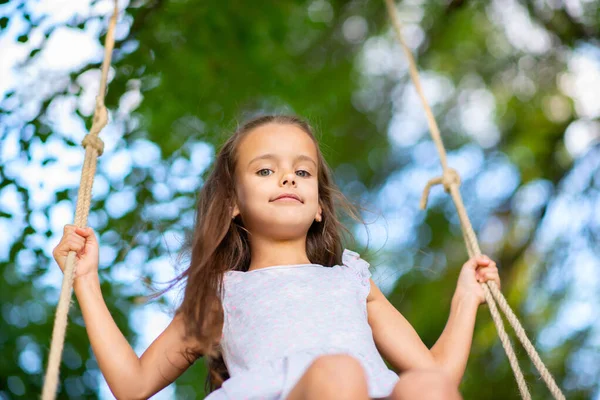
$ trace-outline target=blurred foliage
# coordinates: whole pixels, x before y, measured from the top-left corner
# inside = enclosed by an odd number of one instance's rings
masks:
[[[309,118],[319,131],[322,148],[345,194],[372,205],[391,181],[418,165],[412,149],[428,141],[424,124],[414,146],[397,146],[391,138],[390,121],[394,114],[412,109],[414,115],[422,114],[419,102],[403,103],[412,89],[401,54],[393,41],[382,1],[299,0],[254,2],[132,0],[122,14],[107,98],[117,136],[110,136],[114,154],[147,140],[160,148],[160,159],[150,166],[135,162],[123,179],[114,179],[103,170],[98,173],[109,186],[103,195],[95,195],[89,222],[104,243],[115,251],[101,265],[103,294],[115,320],[132,344],[137,339],[130,312],[140,308],[138,298],[149,293],[143,285],[130,285],[115,278],[114,269],[133,268],[147,281],[155,277],[146,263],[170,252],[163,239],[165,232],[189,228],[196,193],[187,186],[176,184],[192,163],[193,146],[201,141],[216,149],[239,120],[259,110],[293,112]],[[561,89],[559,77],[566,72],[569,55],[584,46],[598,47],[600,13],[597,1],[577,2],[583,9],[575,14],[561,2],[481,2],[424,0],[401,3],[400,10],[425,75],[449,83],[447,98],[432,105],[449,150],[459,152],[475,143],[484,155],[481,174],[504,158],[517,170],[517,185],[497,202],[487,202],[476,189],[480,173],[464,179],[462,189],[477,231],[485,228],[490,220],[502,222],[504,237],[484,250],[499,262],[505,294],[532,339],[554,319],[567,293],[566,286],[554,292],[532,310],[525,307],[529,295],[543,292],[545,279],[555,268],[561,254],[537,252],[534,245],[549,207],[576,163],[564,147],[565,129],[580,117],[571,97]],[[40,392],[59,287],[44,282],[49,269],[56,269],[48,250],[48,240],[58,238],[48,225],[54,202],[75,202],[76,187],[58,190],[47,205],[36,208],[31,189],[6,159],[0,163],[0,194],[14,188],[21,203],[21,215],[0,209],[0,218],[24,229],[8,240],[9,256],[2,260],[0,345],[5,355],[0,362],[0,399],[32,398]],[[451,204],[445,199],[433,203],[411,232],[415,241],[369,253],[374,265],[399,259],[394,268],[407,270],[388,297],[415,327],[428,347],[434,344],[445,325],[458,271],[466,256]],[[32,161],[31,147],[58,137],[66,146],[79,146],[70,136],[56,128],[50,117],[53,100],[75,98],[72,113],[89,128],[92,112],[82,76],[98,71],[100,59],[53,81],[42,74],[35,88],[14,88],[0,100],[0,142],[18,131],[16,159]],[[513,399],[519,394],[486,306],[480,307],[471,355],[461,390],[466,399]],[[77,305],[71,308],[59,398],[97,398],[99,374]],[[24,68],[35,63],[53,34],[60,26],[80,30],[107,25],[108,13],[98,11],[57,24],[46,24],[31,2],[13,1],[9,14],[0,16],[0,28],[4,29],[17,17],[28,25],[16,40],[34,45]],[[554,347],[539,352],[569,399],[589,399],[600,376],[579,383],[570,357],[590,340],[590,326],[567,337]],[[513,45],[499,10],[509,5],[544,32],[548,45],[541,50]],[[494,101],[489,125],[497,131],[497,140],[485,141],[467,132],[459,110],[489,94]],[[515,211],[517,190],[532,182],[543,182],[552,189],[542,205],[525,217]],[[176,388],[179,398],[202,398],[206,369],[200,360],[177,381]],[[519,346],[515,347],[534,398],[549,398],[549,393]],[[122,213],[105,212],[112,196],[132,192],[136,206]],[[416,210],[418,202],[398,192],[399,201]],[[389,59],[377,59],[367,50],[384,48]],[[376,72],[366,73],[365,63],[383,64]],[[120,162],[106,153],[99,163]],[[428,160],[438,160],[432,148],[426,147]],[[60,159],[49,157],[42,165],[61,163]],[[142,98],[138,106],[130,106],[136,93]],[[599,178],[586,187],[597,192]],[[502,187],[503,181],[488,180],[488,184]],[[47,223],[34,223],[42,214]]]

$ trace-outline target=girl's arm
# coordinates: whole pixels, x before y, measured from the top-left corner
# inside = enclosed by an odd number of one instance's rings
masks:
[[[472,298],[463,298],[458,296],[454,296],[451,303],[450,313],[448,321],[441,335],[432,348],[431,351],[436,361],[447,373],[458,386],[464,374],[470,352],[477,311],[479,303]]]
[[[109,387],[117,399],[147,399],[171,383],[189,367],[193,361],[185,356],[187,350],[192,349],[199,351],[198,346],[190,341],[183,341],[184,327],[181,316],[176,316],[169,325],[139,358],[115,323],[103,299],[97,277],[82,277],[77,279],[74,286],[75,292],[82,311],[91,345],[101,371]]]
[[[72,251],[77,252],[74,285],[74,290],[82,312],[91,346],[96,357],[101,371],[114,395],[119,399],[146,399],[154,394],[176,379],[194,361],[185,355],[190,350],[199,355],[201,347],[190,341],[184,341],[184,324],[181,317],[176,317],[164,331],[139,358],[118,328],[109,311],[102,296],[98,274],[98,242],[91,228],[78,228],[73,225],[66,225],[62,239],[52,253],[59,267],[64,270],[68,253]]]
[[[416,369],[441,369],[453,380],[458,388],[462,378],[470,350],[477,306],[473,301],[467,301],[453,300],[448,322],[441,336],[431,350],[424,344],[416,331],[406,319],[387,299],[371,280],[371,291],[369,295],[367,304],[369,321],[376,345],[382,355],[394,368],[400,372]]]
[[[434,369],[439,367],[433,355],[421,339],[416,331],[401,313],[394,307],[371,279],[370,284],[370,292],[367,299],[368,320],[372,330],[375,343],[382,356],[399,372],[403,372],[414,369]]]
[[[481,282],[494,281],[500,289],[501,284],[496,263],[483,254],[469,259],[463,266],[460,272],[455,292],[452,298],[450,316],[442,334],[431,350],[439,364],[459,383],[465,371],[471,347],[478,306],[486,302]]]
[[[400,371],[435,368],[442,369],[459,386],[464,373],[470,351],[478,306],[486,301],[480,283],[493,279],[500,288],[500,281],[495,263],[485,256],[479,256],[471,259],[464,264],[460,274],[456,290],[452,300],[449,319],[443,332],[431,350],[427,348],[411,325],[404,317],[387,299],[371,279],[371,290],[367,299],[368,316],[375,342],[382,355],[392,366]]]

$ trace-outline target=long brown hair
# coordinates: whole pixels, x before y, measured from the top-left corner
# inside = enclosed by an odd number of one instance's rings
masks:
[[[175,284],[186,279],[183,301],[176,313],[182,315],[186,328],[186,337],[192,337],[202,344],[202,350],[190,350],[189,355],[193,357],[204,356],[207,360],[209,372],[206,383],[207,389],[212,391],[219,387],[229,376],[219,346],[223,323],[223,308],[220,300],[224,273],[229,270],[248,271],[251,257],[248,234],[239,217],[232,221],[232,211],[236,197],[234,173],[236,169],[237,152],[240,141],[247,133],[266,124],[290,124],[299,127],[309,135],[317,147],[318,164],[318,187],[319,199],[322,210],[322,221],[313,223],[308,232],[306,245],[307,255],[311,263],[332,266],[341,263],[342,241],[351,236],[341,221],[342,214],[338,215],[337,210],[360,222],[357,210],[337,188],[332,178],[332,174],[323,157],[311,126],[301,118],[288,115],[266,115],[256,117],[241,125],[224,144],[218,153],[212,169],[199,194],[194,229],[184,248],[191,256],[189,267],[174,280]]]

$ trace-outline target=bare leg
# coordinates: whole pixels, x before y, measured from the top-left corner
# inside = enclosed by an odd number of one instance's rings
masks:
[[[286,400],[327,400],[331,399],[342,400],[369,400],[366,375],[358,360],[348,355],[342,354],[337,355],[327,355],[317,358],[306,371],[292,390]]]
[[[439,371],[433,370],[416,370],[402,373],[401,376],[388,400],[462,400],[462,398],[455,384],[451,382],[449,378]]]

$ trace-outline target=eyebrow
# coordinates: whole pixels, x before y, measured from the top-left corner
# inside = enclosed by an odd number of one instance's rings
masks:
[[[278,161],[279,157],[273,154],[269,153],[267,153],[254,158],[247,164],[250,165],[259,160],[268,159],[274,159]],[[311,162],[315,165],[316,168],[317,164],[311,157],[310,157],[306,155],[299,155],[295,157],[294,161],[303,160]]]

